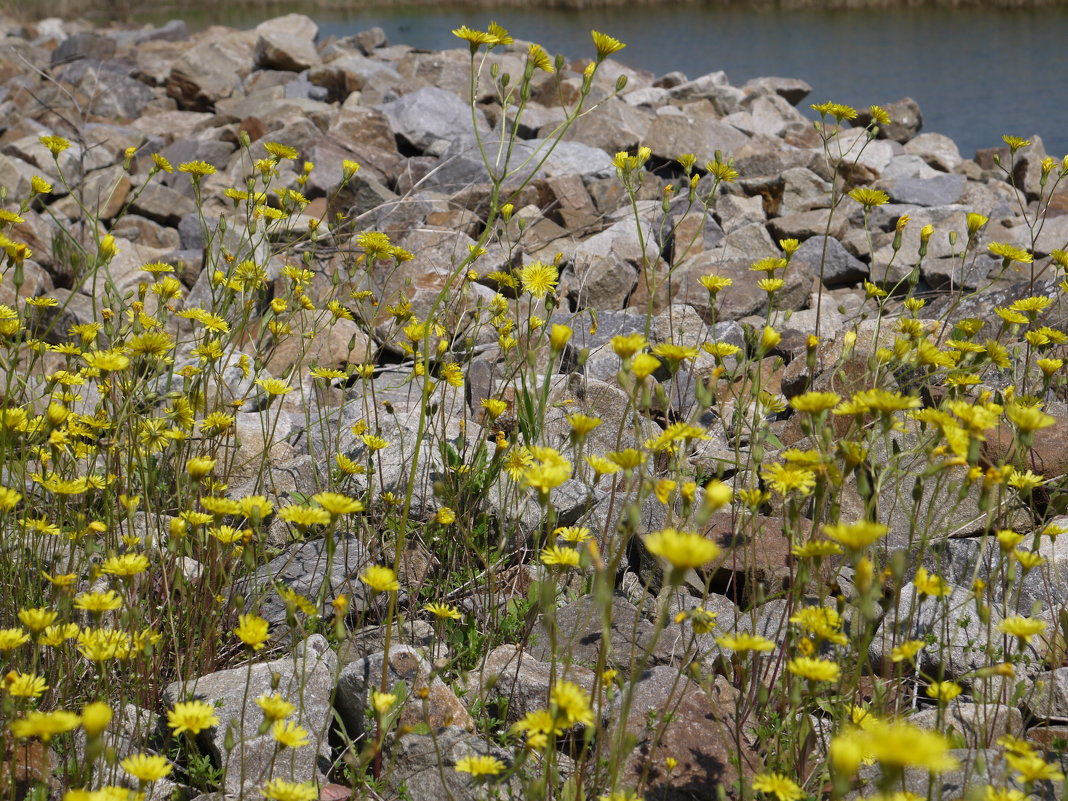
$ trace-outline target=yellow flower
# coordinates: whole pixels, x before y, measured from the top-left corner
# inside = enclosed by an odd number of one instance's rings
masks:
[[[298,152],[295,148],[275,142],[265,142],[263,146],[267,153],[277,159],[296,159],[298,156]]]
[[[331,513],[324,508],[299,505],[293,505],[281,508],[278,514],[283,520],[301,528],[307,528],[314,525],[328,525],[331,521]]]
[[[377,715],[380,717],[388,713],[397,701],[397,695],[393,693],[385,693],[375,689],[372,693],[372,705]]]
[[[180,164],[179,171],[190,175],[195,182],[206,176],[212,175],[217,172],[216,168],[211,164],[201,160],[195,160]]]
[[[570,478],[572,470],[572,464],[562,457],[559,452],[552,448],[542,447],[532,447],[530,452],[536,462],[526,470],[523,476],[527,486],[536,489],[544,495]]]
[[[618,40],[606,34],[596,31],[592,31],[591,33],[597,52],[597,61],[600,62],[609,56],[627,46]]]
[[[25,717],[14,720],[10,725],[9,730],[18,739],[38,738],[45,743],[49,743],[52,737],[72,730],[78,726],[80,721],[80,715],[64,710],[56,710],[52,712],[41,712],[34,709],[26,713]]]
[[[857,110],[847,105],[838,103],[827,102],[820,104],[812,104],[810,107],[818,112],[823,117],[829,114],[834,117],[839,123],[843,120],[854,120],[857,116]]]
[[[122,600],[112,589],[104,592],[85,592],[75,596],[74,608],[97,614],[107,611],[118,609],[122,606]]]
[[[677,570],[685,570],[700,567],[717,558],[722,550],[713,542],[697,532],[679,531],[673,528],[666,528],[648,535],[644,539],[647,550],[654,555],[661,557]]]
[[[760,773],[753,778],[751,786],[754,791],[774,796],[779,801],[798,801],[806,796],[804,791],[794,782],[783,774],[775,773]]]
[[[126,369],[130,364],[129,358],[117,350],[104,350],[102,351],[92,351],[82,355],[83,359],[89,367],[102,371],[115,372]]]
[[[989,252],[1002,258],[1004,264],[1008,264],[1013,262],[1022,263],[1032,263],[1034,259],[1032,254],[1026,250],[1007,243],[994,242],[988,245]]]
[[[913,661],[917,653],[925,647],[924,641],[920,640],[909,640],[893,648],[891,652],[891,658],[893,662]]]
[[[18,613],[18,618],[31,632],[35,634],[52,625],[58,616],[57,612],[43,608],[29,608],[25,609],[20,609]]]
[[[44,145],[50,152],[54,158],[58,158],[59,154],[67,149],[71,146],[70,142],[62,137],[53,135],[39,137],[40,143]]]
[[[921,567],[916,571],[913,582],[918,592],[922,595],[927,595],[936,597],[946,595],[950,593],[952,588],[945,580],[938,576],[933,574],[929,574],[926,568]]]
[[[834,407],[842,400],[841,396],[833,392],[823,392],[812,391],[791,398],[790,404],[795,410],[815,415]]]
[[[535,297],[539,298],[551,292],[555,289],[559,276],[558,268],[551,264],[546,264],[539,260],[523,267],[518,271],[523,290]]]
[[[149,560],[144,554],[128,553],[121,556],[116,556],[106,559],[101,568],[103,573],[123,577],[131,577],[147,571],[149,564]]]
[[[550,695],[550,709],[553,713],[555,722],[562,728],[567,728],[577,725],[591,726],[595,720],[589,696],[582,688],[572,682],[564,681],[557,681],[553,686]]]
[[[646,338],[642,335],[638,333],[626,335],[618,335],[612,338],[611,343],[613,350],[621,359],[625,359],[629,358],[646,346],[647,342]]]
[[[47,690],[48,686],[43,678],[31,673],[23,673],[16,671],[10,671],[3,679],[4,690],[13,697],[32,698],[37,698]]]
[[[400,589],[400,585],[395,573],[391,568],[375,565],[371,565],[360,576],[360,580],[376,592],[381,592],[396,591]]]
[[[950,681],[938,681],[930,684],[926,689],[927,696],[944,703],[952,700],[962,693],[962,687],[957,683]]]
[[[1021,431],[1029,433],[1049,427],[1056,423],[1056,419],[1036,408],[1015,403],[1009,403],[1005,410],[1007,416],[1017,427]]]
[[[303,747],[309,743],[309,734],[305,728],[293,721],[276,720],[271,727],[271,734],[274,740],[279,743],[282,747],[295,748]]]
[[[1059,781],[1065,778],[1063,774],[1056,765],[1045,762],[1038,754],[1024,755],[1008,753],[1005,757],[1006,762],[1017,772],[1020,780],[1028,784],[1038,781]]]
[[[446,506],[438,509],[435,515],[435,521],[440,525],[450,525],[456,521],[456,514],[452,509]]]
[[[572,329],[565,325],[557,324],[553,324],[550,331],[550,342],[551,348],[555,351],[561,351],[570,339],[572,333]]]
[[[599,418],[580,413],[568,415],[568,420],[571,426],[573,435],[579,438],[586,436],[592,431],[603,423],[603,420]]]
[[[296,706],[286,700],[280,695],[276,693],[272,695],[262,695],[256,698],[255,702],[261,709],[266,720],[271,721],[279,721],[289,716],[296,710]]]
[[[113,717],[113,711],[107,703],[98,701],[87,704],[82,710],[82,728],[90,738],[97,736],[106,729]]]
[[[363,434],[360,439],[370,451],[376,451],[384,449],[389,446],[389,442],[378,436],[367,434]]]
[[[864,187],[858,187],[849,192],[849,196],[864,207],[867,210],[875,206],[883,205],[889,202],[889,197],[885,192]]]
[[[550,546],[543,549],[540,556],[540,560],[544,565],[567,567],[575,567],[579,565],[580,561],[580,556],[577,550],[568,547],[556,546]]]
[[[262,379],[264,378],[256,379],[255,383],[261,387],[266,394],[272,396],[283,395],[293,390],[293,388],[283,381],[274,378]]]
[[[476,52],[479,46],[484,44],[493,45],[499,44],[497,38],[490,33],[468,28],[465,24],[459,28],[452,30],[452,34],[470,43],[472,53]]]
[[[879,125],[884,127],[891,124],[891,120],[889,114],[881,106],[875,105],[870,105],[868,111],[873,121]]]
[[[361,512],[365,508],[363,503],[343,494],[331,492],[320,492],[311,497],[317,503],[332,516],[337,516]]]
[[[740,632],[736,634],[729,634],[716,638],[716,643],[723,648],[739,653],[754,651],[761,652],[774,650],[775,645],[772,641],[762,636],[751,634],[747,632]]]
[[[179,702],[167,713],[168,725],[176,736],[186,732],[195,735],[204,730],[219,725],[219,719],[215,714],[214,707],[202,701],[195,700],[188,702]]]
[[[998,628],[1002,633],[1017,637],[1022,643],[1034,636],[1043,633],[1046,629],[1046,623],[1039,619],[1015,615],[1004,619],[998,624]]]
[[[288,781],[281,778],[274,778],[265,784],[261,791],[262,795],[273,801],[315,801],[319,796],[319,792],[313,783],[300,783]]]
[[[765,352],[773,348],[781,342],[781,334],[770,326],[764,326],[761,334],[760,349]]]
[[[153,782],[165,777],[171,773],[173,768],[165,756],[151,755],[141,753],[124,758],[119,764],[127,773],[140,782]]]
[[[764,469],[761,476],[775,491],[783,495],[795,491],[802,496],[807,496],[815,485],[817,477],[811,470],[775,463]]]
[[[660,361],[650,354],[646,353],[639,353],[633,357],[631,363],[631,371],[639,380],[643,380],[657,370],[660,366]]]
[[[528,49],[528,62],[533,65],[535,69],[539,69],[549,73],[554,72],[554,67],[552,62],[545,50],[539,45],[535,44],[531,44]]]
[[[485,776],[493,776],[502,772],[505,768],[505,764],[493,756],[485,755],[470,755],[458,759],[455,765],[455,772],[467,773],[476,779]]]
[[[233,630],[239,639],[254,650],[262,649],[268,637],[269,624],[266,620],[254,614],[241,614],[239,618],[239,625]]]
[[[822,531],[825,536],[853,551],[860,551],[885,536],[888,532],[888,527],[883,524],[862,520],[851,524],[841,523],[823,526]]]
[[[862,754],[892,768],[916,767],[939,773],[955,769],[959,764],[949,753],[950,743],[946,737],[939,733],[923,729],[903,721],[884,721],[871,718],[863,729],[847,729],[834,739],[851,738]]]
[[[808,657],[798,657],[788,662],[787,667],[790,673],[812,681],[821,682],[832,682],[838,680],[840,671],[838,664],[832,661]]]
[[[428,612],[440,619],[462,620],[463,614],[455,607],[447,604],[429,603],[422,608]]]

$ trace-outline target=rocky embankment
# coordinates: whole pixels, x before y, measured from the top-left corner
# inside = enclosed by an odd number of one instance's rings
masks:
[[[883,104],[894,121],[838,177],[887,192],[890,202],[873,209],[866,235],[860,205],[846,200],[827,229],[833,174],[813,122],[798,109],[811,89],[798,79],[764,78],[734,87],[725,74],[655,76],[610,60],[601,66],[590,99],[600,107],[581,118],[514,202],[523,237],[512,264],[562,257],[559,295],[572,313],[571,368],[585,349],[582,371],[553,379],[546,437],[566,441],[565,405],[605,419],[586,452],[605,453],[627,409],[626,396],[611,382],[619,365],[608,343],[613,335],[644,329],[644,312],[653,307],[650,341],[747,343],[767,304],[749,265],[780,254],[778,239],[801,239],[779,294],[781,341],[768,361],[765,387],[791,397],[806,388],[805,340],[815,327],[821,260],[823,291],[815,388],[838,387],[840,375],[861,375],[873,348],[891,343],[861,322],[853,361],[838,365],[839,335],[873,307],[862,282],[890,288],[909,278],[919,261],[921,228],[935,227],[917,277],[930,319],[977,317],[998,328],[994,307],[1034,293],[1026,280],[985,250],[993,240],[1033,250],[1037,264],[1068,243],[1068,191],[1045,198],[1046,224],[1032,231],[1045,154],[1038,136],[1013,161],[1018,195],[997,163],[1010,164],[1007,146],[964,156],[946,136],[922,130],[920,109],[908,99]],[[314,21],[292,14],[244,31],[214,27],[190,37],[180,21],[155,29],[94,30],[50,18],[32,26],[0,25],[0,181],[10,202],[29,196],[35,174],[53,183],[53,193],[24,212],[12,236],[30,245],[21,294],[55,296],[61,303],[55,332],[93,320],[92,288],[76,280],[60,228],[79,236],[85,218],[64,185],[73,185],[114,238],[119,251],[109,270],[120,292],[134,291],[148,262],[173,263],[193,306],[210,295],[205,259],[218,259],[219,248],[266,265],[274,281],[288,254],[213,228],[235,206],[224,190],[242,186],[249,164],[239,144],[246,135],[257,155],[268,140],[294,147],[301,159],[281,164],[275,186],[298,189],[310,202],[292,226],[300,234],[340,215],[357,231],[384,231],[415,256],[398,270],[366,277],[385,307],[403,293],[423,316],[481,229],[490,191],[472,133],[468,50],[429,52],[387,42],[380,29],[321,41]],[[549,673],[536,646],[520,661],[512,644],[491,652],[462,700],[438,678],[427,679],[438,644],[428,621],[408,622],[389,658],[394,679],[428,691],[410,723],[436,727],[436,741],[417,728],[392,744],[389,789],[420,799],[472,796],[465,776],[436,766],[491,747],[476,736],[468,707],[480,695],[509,698],[509,723],[542,703]],[[295,777],[327,782],[332,697],[352,736],[365,733],[370,677],[382,675],[382,632],[368,628],[352,635],[338,656],[319,636],[306,640],[298,657],[199,678],[195,692],[226,702],[205,749],[222,761],[229,722],[240,720],[240,700],[281,685],[305,688],[300,722],[319,739],[294,765]],[[381,466],[382,488],[402,491],[413,448],[421,448],[427,487],[442,453],[413,440],[415,411],[393,343],[349,320],[340,320],[306,347],[277,348],[266,368],[281,377],[301,358],[335,368],[381,356],[376,399],[396,412],[382,418],[383,436],[399,444]],[[734,781],[733,736],[707,728],[708,718],[728,722],[736,692],[721,675],[715,698],[693,685],[659,743],[641,741],[623,774],[639,777],[645,759],[680,758],[677,771],[652,775],[649,798],[714,797],[717,785]],[[974,567],[997,557],[997,546],[974,536],[987,526],[977,489],[959,500],[956,485],[931,484],[922,500],[930,529],[955,534],[924,556],[952,585],[953,641],[938,669],[946,679],[970,676],[989,630],[966,620]],[[288,397],[279,421],[265,427],[254,407],[238,413],[243,462],[251,464],[269,447],[274,501],[315,491],[317,471],[333,457],[320,428],[306,428],[306,410]],[[1005,731],[1048,744],[1064,727],[1025,728],[1024,721],[1068,718],[1068,667],[1041,675],[1057,690],[1034,709],[972,679],[949,713],[972,750],[991,745],[976,734]],[[276,531],[284,553],[260,574],[313,596],[325,580],[365,609],[374,604],[353,578],[371,557],[355,537],[342,546],[327,577],[319,542],[291,545]],[[718,150],[731,157],[740,178],[726,189],[704,227],[679,197],[662,212],[664,188],[680,181],[676,158],[692,152],[701,164]],[[586,61],[575,60],[558,76],[539,77],[519,127],[521,151],[542,143],[565,118],[560,103],[577,100]],[[655,561],[642,559],[622,578],[614,609],[615,654],[645,648],[655,630],[641,592]],[[629,725],[643,739],[645,709],[662,706],[675,685],[677,624],[671,622],[650,656],[656,668],[625,680],[638,681]],[[722,564],[713,586],[730,588],[734,572],[772,587],[792,573],[780,522],[770,517],[749,564]],[[559,521],[613,530],[622,503],[614,494],[570,481],[553,491]],[[1048,563],[1022,582],[1026,599],[1053,613],[1068,592],[1068,536],[1039,546]],[[560,609],[558,628],[572,635],[575,662],[595,662],[601,618],[588,597]],[[743,612],[726,595],[712,595],[719,626],[782,636],[783,601]],[[730,478],[747,446],[740,432],[718,431],[688,456],[695,467]],[[1068,468],[1068,416],[1053,402],[1057,423],[1035,442],[1033,466],[1049,478]],[[918,468],[880,491],[892,545],[910,542],[910,495]],[[360,389],[336,387],[322,395],[344,450],[359,453],[350,425],[365,413]],[[465,402],[476,420],[482,400],[497,391],[495,334],[470,364]],[[942,630],[928,603],[921,614],[887,619],[872,646],[873,661],[885,660],[890,641]],[[642,235],[612,163],[613,153],[650,149],[637,206]],[[201,185],[202,226],[188,175],[176,172],[144,184],[157,152],[174,165],[199,159],[218,168]],[[473,118],[482,131],[495,131],[504,112],[485,83]],[[960,265],[969,211],[988,216],[976,257]],[[661,414],[685,419],[695,407],[693,387],[665,394]],[[513,76],[522,76],[526,47],[499,48],[488,60]],[[542,523],[536,502],[519,510],[493,509],[527,534]],[[712,271],[733,279],[711,318],[708,292],[696,279]],[[358,250],[348,241],[316,256],[315,270],[352,262]],[[272,758],[273,742],[250,731],[241,755],[252,764]],[[66,136],[74,145],[60,156],[62,182],[40,136]],[[498,285],[487,276],[468,284],[471,305],[491,302]],[[652,499],[642,508],[642,532],[665,525],[665,507]],[[661,271],[675,257],[673,277],[650,299],[646,270]],[[794,418],[772,423],[787,448],[804,440]],[[483,275],[507,265],[495,243],[477,267]],[[416,487],[416,512],[429,518],[437,501]],[[1008,429],[985,443],[988,464],[997,460]],[[722,654],[709,637],[704,662],[714,671]],[[339,192],[345,159],[363,166]],[[911,218],[895,256],[895,225],[904,213]],[[480,615],[487,600],[476,591],[462,603]],[[578,665],[569,678],[590,686],[594,674]],[[258,485],[250,474],[232,487],[235,497]],[[729,516],[710,530],[730,542]],[[660,431],[650,417],[634,445]],[[701,356],[692,369],[693,381],[712,368]],[[910,428],[897,434],[907,451],[918,435]],[[224,789],[239,792],[241,771],[234,770]],[[4,280],[0,300],[10,304],[16,287]],[[232,365],[235,398],[248,390]],[[861,128],[840,135],[859,150]],[[285,608],[262,610],[282,627]],[[415,554],[410,571],[426,569],[426,555]],[[977,299],[960,296],[993,281]],[[1036,291],[1050,292],[1047,268]],[[302,184],[303,160],[315,166]],[[459,340],[466,316],[453,320]]]

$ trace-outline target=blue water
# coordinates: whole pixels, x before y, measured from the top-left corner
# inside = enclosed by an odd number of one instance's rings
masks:
[[[303,10],[318,21],[322,35],[345,36],[378,24],[385,30],[390,41],[435,50],[459,45],[449,31],[462,24],[483,28],[492,17],[518,38],[538,41],[550,52],[579,57],[593,54],[589,30],[600,29],[629,44],[617,57],[625,63],[661,74],[678,69],[691,77],[722,69],[736,86],[753,77],[772,75],[801,78],[814,87],[805,104],[830,100],[857,106],[890,102],[908,95],[919,102],[925,130],[952,136],[966,157],[979,148],[1000,145],[1001,135],[1041,136],[1048,152],[1059,157],[1068,152],[1068,50],[1063,41],[1068,31],[1068,9],[1022,10],[904,8],[833,11],[789,11],[683,6],[621,8],[583,11],[504,9],[493,13],[456,6],[437,8],[394,8],[354,11],[315,9],[296,5],[269,9],[217,7],[209,14],[191,12],[187,19],[194,29],[213,22],[249,28],[263,19],[291,10]]]

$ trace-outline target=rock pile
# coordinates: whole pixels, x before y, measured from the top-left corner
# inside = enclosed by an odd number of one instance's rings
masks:
[[[764,78],[733,87],[725,74],[655,76],[610,60],[601,66],[589,98],[598,108],[575,123],[538,170],[510,178],[520,248],[510,256],[494,242],[450,323],[452,339],[473,349],[465,391],[446,409],[448,438],[462,436],[461,418],[479,419],[481,401],[500,392],[499,348],[468,327],[475,309],[492,301],[498,287],[488,272],[539,259],[561,265],[559,298],[574,333],[561,373],[548,380],[547,444],[566,443],[569,428],[561,408],[594,414],[606,422],[585,444],[592,455],[615,449],[628,398],[613,381],[619,363],[608,344],[614,335],[643,331],[652,343],[750,345],[764,323],[765,293],[755,287],[751,263],[780,255],[779,239],[799,239],[773,321],[783,338],[766,362],[764,385],[772,394],[844,387],[861,374],[875,349],[893,343],[872,322],[864,281],[891,290],[912,278],[936,319],[979,318],[996,331],[994,307],[1054,289],[1049,268],[1033,283],[985,252],[993,240],[1029,249],[1037,262],[1068,243],[1068,190],[1043,195],[1045,225],[1032,228],[1046,155],[1038,136],[1012,158],[1005,146],[964,157],[950,138],[921,131],[921,112],[910,99],[885,105],[893,121],[871,142],[859,126],[839,136],[857,155],[836,175],[810,117],[797,108],[811,89],[796,79]],[[309,18],[290,14],[245,32],[216,26],[191,36],[180,21],[158,28],[94,30],[76,23],[0,24],[0,183],[10,201],[28,197],[35,174],[54,185],[11,230],[33,250],[21,288],[0,284],[0,302],[11,304],[15,294],[57,297],[62,309],[39,327],[60,332],[94,319],[94,285],[80,280],[62,230],[83,243],[91,240],[73,185],[119,248],[109,276],[116,297],[137,291],[145,262],[174,264],[192,306],[211,296],[211,269],[222,254],[263,264],[273,282],[302,252],[218,226],[235,208],[225,190],[241,186],[250,166],[242,140],[258,155],[267,141],[293,147],[301,159],[282,163],[273,187],[298,191],[309,201],[289,229],[313,237],[320,220],[386,233],[415,257],[392,272],[365,274],[383,309],[403,296],[424,317],[481,231],[491,192],[474,130],[490,140],[513,115],[481,84],[472,115],[468,50],[429,52],[388,42],[380,29],[323,41]],[[222,704],[222,723],[201,745],[220,761],[225,737],[244,726],[241,699],[298,678],[305,691],[300,721],[317,741],[287,768],[298,779],[328,783],[339,745],[330,739],[334,704],[352,739],[368,735],[369,694],[384,665],[425,701],[398,742],[386,789],[413,799],[469,798],[476,790],[450,767],[468,753],[508,755],[475,735],[469,701],[506,702],[508,724],[543,704],[549,680],[547,633],[527,652],[508,644],[491,652],[463,702],[433,671],[434,639],[414,621],[396,634],[402,645],[384,655],[378,638],[353,635],[346,664],[316,635],[276,662],[205,676],[167,690],[168,704],[191,692]],[[373,400],[365,385],[292,393],[319,399],[314,414],[290,396],[265,427],[235,360],[225,374],[239,410],[235,497],[255,489],[280,502],[314,493],[335,452],[367,461],[352,426],[373,402],[384,408],[380,434],[397,446],[384,453],[374,479],[378,490],[404,493],[413,454],[420,454],[414,513],[428,520],[439,504],[431,488],[445,466],[441,450],[417,439],[419,401],[403,383],[402,356],[381,331],[341,318],[273,351],[265,369],[280,377],[298,363],[340,368],[380,357]],[[761,768],[747,732],[730,731],[736,693],[722,675],[713,688],[678,679],[680,624],[660,620],[641,588],[663,582],[654,559],[639,553],[619,580],[609,661],[636,690],[625,724],[639,742],[622,773],[635,782],[647,768],[649,798],[707,797]],[[995,558],[999,544],[979,535],[997,525],[1026,525],[1025,514],[990,512],[975,491],[958,497],[958,477],[923,488],[919,505],[929,530],[947,533],[922,559],[955,586],[945,607],[955,635],[941,662],[923,668],[967,683],[992,629],[969,617],[974,570]],[[750,604],[758,586],[769,595],[795,575],[788,544],[770,519],[749,563],[725,562],[683,586],[721,590],[705,603],[723,626],[783,638],[783,606]],[[281,528],[273,532],[282,554],[242,585],[248,596],[272,580],[312,596],[346,593],[361,611],[376,603],[353,579],[372,557],[355,537],[343,542],[328,571],[319,542],[290,544]],[[977,680],[951,714],[965,742],[976,749],[976,709],[1000,709],[998,729],[1048,745],[1063,729],[1023,729],[1026,722],[1068,715],[1067,667],[1041,673],[1037,654],[1028,675],[1049,689],[1022,702]],[[538,77],[518,128],[517,156],[540,153],[579,95],[586,61],[575,60],[558,74]],[[704,227],[679,192],[678,156],[693,152],[701,163],[718,151],[730,156],[740,178],[726,187]],[[571,480],[552,492],[557,521],[608,533],[621,525],[625,498]],[[567,679],[592,687],[602,631],[592,598],[580,595],[556,612],[575,658]],[[697,409],[696,392],[716,364],[703,354],[658,396],[658,411],[628,432],[636,446]],[[1068,537],[1041,545],[1046,564],[1021,583],[1022,598],[1050,619],[1068,592]],[[745,433],[726,426],[687,456],[703,474],[743,478],[739,462],[749,462]],[[916,464],[900,485],[880,487],[876,504],[893,547],[908,548],[916,535],[911,501]],[[920,614],[887,618],[870,648],[873,664],[888,660],[894,643],[942,630],[931,604]],[[1049,478],[1068,472],[1068,413],[1051,397],[1057,424],[1034,444],[1034,467]],[[848,201],[829,214],[834,181],[883,190],[890,202],[872,209],[865,233],[862,206]],[[650,149],[635,209],[620,186],[612,155]],[[525,506],[482,509],[525,537],[545,523],[533,500]],[[180,172],[146,182],[157,153],[174,165],[198,159],[216,168],[197,188]],[[495,49],[487,63],[514,77],[524,74],[525,45]],[[320,275],[356,257],[351,236],[309,265]],[[641,534],[666,525],[666,508],[651,498],[630,522]],[[273,759],[271,738],[247,736],[242,757],[253,769]],[[987,216],[975,257],[960,261],[971,211]],[[713,311],[699,277],[713,271],[734,280]],[[771,425],[783,448],[805,443],[796,419],[784,416]],[[53,133],[72,140],[58,171],[39,137]],[[659,740],[647,728],[649,711],[667,705],[679,704]],[[726,657],[709,638],[702,667],[723,673]],[[820,340],[811,379],[805,343],[819,316]],[[924,435],[916,426],[894,433],[905,452]],[[708,533],[733,544],[730,520],[716,519]],[[839,360],[846,330],[858,333],[852,359]],[[271,463],[269,486],[251,469],[265,452]],[[497,601],[474,592],[463,603],[476,612]],[[227,774],[226,793],[247,791],[235,770]],[[995,436],[985,444],[989,464],[1006,448]],[[921,263],[920,230],[929,223],[935,230]],[[653,295],[648,288],[670,261],[675,269]],[[346,159],[362,165],[353,180],[343,180]],[[911,219],[895,249],[895,226],[906,213]],[[681,760],[675,772],[661,769],[665,753]],[[694,598],[673,598],[673,612],[693,607]],[[263,611],[284,629],[285,608]],[[934,727],[933,713],[921,710],[914,718]],[[741,742],[742,764],[727,756]],[[412,575],[427,566],[414,554]],[[143,520],[148,532],[168,521]],[[1065,318],[1055,306],[1048,324]]]

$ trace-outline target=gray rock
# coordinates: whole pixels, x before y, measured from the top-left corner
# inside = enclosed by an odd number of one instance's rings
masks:
[[[448,798],[454,801],[475,801],[485,797],[486,789],[470,775],[456,771],[455,766],[459,760],[472,755],[492,755],[506,765],[510,762],[510,753],[502,748],[492,745],[458,727],[452,726],[433,736],[409,733],[399,737],[389,750],[386,761],[389,768],[384,777],[384,783],[391,793],[389,797],[406,798],[412,801],[437,801]],[[525,796],[517,781],[493,784],[493,792],[506,801],[518,801]]]
[[[578,244],[572,253],[572,264],[565,273],[565,280],[569,278],[569,294],[573,296],[578,308],[620,309],[636,284],[639,270],[643,265],[655,263],[660,255],[651,228],[643,226],[643,237],[639,237],[638,227],[633,219],[625,219]]]
[[[812,87],[805,81],[798,79],[774,77],[764,77],[750,80],[741,88],[751,91],[765,93],[773,93],[783,98],[795,107],[811,93]]]
[[[329,615],[332,601],[343,593],[347,596],[355,609],[367,609],[372,595],[357,576],[372,563],[370,555],[354,534],[337,535],[337,542],[333,555],[328,555],[325,539],[310,540],[292,545],[261,568],[249,578],[240,580],[235,590],[246,598],[246,608],[255,610],[273,626],[280,627],[287,623],[287,611],[285,602],[278,593],[278,589],[287,589],[299,593],[313,602],[323,593],[322,614]]]
[[[960,290],[972,291],[984,285],[990,276],[996,273],[1000,267],[1000,259],[984,253],[981,253],[963,263],[960,258],[938,258],[925,261],[921,268],[921,276],[932,289]]]
[[[295,72],[301,72],[322,62],[312,42],[297,35],[272,31],[263,31],[259,36],[256,43],[255,56],[256,66],[261,69],[274,69]]]
[[[1024,698],[1024,705],[1031,715],[1040,720],[1068,721],[1068,667],[1061,667],[1054,670],[1037,673],[1034,677],[1033,691]]]
[[[394,645],[390,650],[387,664],[384,652],[378,652],[348,664],[337,677],[336,704],[339,717],[348,738],[356,742],[372,734],[374,721],[365,717],[366,710],[371,707],[372,693],[381,688],[384,668],[386,670],[385,685],[386,691],[398,695],[399,724],[413,728],[421,723],[436,732],[453,725],[472,732],[475,725],[461,702],[436,673],[429,662],[413,649],[403,645]]]
[[[923,639],[930,634],[936,641],[921,650],[917,658],[919,668],[930,675],[943,675],[947,679],[959,679],[980,668],[1005,657],[1000,648],[1002,636],[996,629],[1001,616],[993,609],[989,627],[978,619],[972,594],[958,587],[952,587],[950,594],[936,598],[921,598],[911,581],[902,586],[897,607],[890,610],[881,622],[869,647],[869,655],[874,665],[889,664],[892,646],[909,639]]]
[[[908,97],[883,105],[892,122],[886,126],[879,126],[879,138],[892,140],[901,143],[906,143],[919,132],[923,124],[923,119],[918,103],[912,99]],[[856,126],[864,126],[871,122],[871,114],[865,109],[861,109],[853,123]]]
[[[868,266],[848,252],[835,237],[813,236],[803,242],[791,259],[788,271],[804,269],[811,276],[822,276],[823,283],[827,286],[837,286],[845,284],[855,284],[868,276]]]
[[[953,172],[963,160],[956,144],[952,139],[941,134],[933,133],[924,133],[911,138],[905,145],[905,150],[907,154],[919,156],[927,163],[936,168],[946,172]]]
[[[694,153],[702,164],[718,150],[727,155],[741,148],[747,141],[747,136],[736,128],[718,119],[710,112],[692,111],[682,112],[667,107],[660,109],[649,130],[644,144],[650,148],[654,156],[672,162],[685,153]]]
[[[173,682],[164,690],[164,701],[168,707],[191,696],[213,705],[220,724],[200,733],[197,739],[203,750],[225,771],[224,788],[228,794],[250,794],[272,775],[291,781],[325,783],[331,766],[331,751],[327,736],[333,720],[332,701],[337,658],[324,637],[314,633],[291,653],[276,660],[212,673],[188,682]],[[290,719],[308,730],[311,741],[306,747],[289,750],[276,759],[277,744],[269,732],[260,736],[257,732],[264,717],[254,699],[277,692],[298,708]],[[236,745],[228,751],[225,743],[232,736]]]
[[[548,623],[544,615],[527,652],[542,662],[556,661],[560,666],[573,664],[596,668],[604,636],[601,607],[592,596],[587,595],[555,611],[555,653]],[[611,629],[608,633],[606,663],[619,669],[622,674],[629,676],[636,668],[669,664],[675,654],[674,645],[664,637],[657,638],[654,625],[645,619],[634,605],[619,594],[611,599]]]
[[[174,226],[188,218],[196,219],[196,205],[193,199],[172,188],[151,180],[135,197],[130,206],[131,211],[168,226]],[[199,246],[203,247],[203,241]]]
[[[221,41],[206,41],[186,51],[173,65],[167,80],[167,94],[176,100],[181,108],[199,111],[209,111],[217,101],[231,96],[252,69],[252,48],[233,39]]]
[[[380,109],[399,138],[409,147],[424,153],[441,140],[452,141],[460,137],[469,137],[471,133],[472,117],[470,106],[453,93],[433,87],[426,87],[412,92],[395,101],[383,104]],[[475,111],[476,124],[481,128],[489,128],[482,111]]]
[[[733,709],[710,697],[695,683],[671,667],[654,667],[643,673],[625,693],[617,694],[612,703],[613,717],[623,716],[624,697],[629,701],[625,721],[626,731],[638,739],[637,745],[627,758],[621,772],[621,782],[632,787],[644,776],[647,794],[652,797],[674,801],[696,798],[740,798],[737,783],[748,784],[751,776],[762,769],[762,760],[732,728]],[[665,756],[674,757],[679,763],[670,772],[663,767]],[[739,739],[743,745],[739,754]]]
[[[484,699],[505,701],[507,710],[506,722],[512,725],[527,714],[546,707],[553,678],[576,683],[588,693],[592,692],[595,681],[594,672],[577,664],[569,665],[563,670],[554,673],[551,665],[536,659],[515,645],[502,645],[489,653],[486,657],[480,673],[481,694]]]
[[[262,22],[253,30],[256,35],[263,35],[279,33],[293,36],[312,43],[317,38],[319,30],[314,20],[303,14],[290,13],[269,19]]]
[[[52,51],[51,62],[53,67],[79,60],[89,59],[100,62],[113,58],[116,53],[116,43],[113,38],[93,31],[86,31],[77,33],[66,38]]]
[[[998,738],[1005,735],[1022,737],[1024,729],[1022,713],[1017,708],[994,703],[990,704],[980,704],[954,700],[942,712],[936,706],[922,709],[907,718],[908,722],[921,728],[959,735],[970,749],[995,747]]]
[[[948,174],[929,178],[911,178],[892,181],[887,186],[888,193],[894,202],[911,204],[928,207],[933,206],[948,206],[958,201],[966,183],[966,176],[959,174]]]

